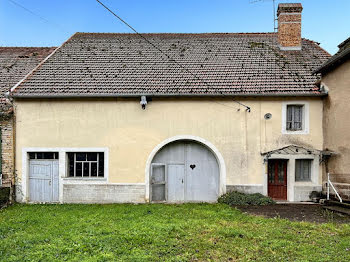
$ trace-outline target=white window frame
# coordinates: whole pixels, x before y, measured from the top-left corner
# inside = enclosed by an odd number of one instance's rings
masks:
[[[293,134],[297,135],[304,134],[309,134],[309,103],[305,101],[290,101],[286,102],[282,102],[282,134]],[[302,130],[294,130],[296,131],[291,130],[287,130],[287,106],[289,105],[298,105],[303,106],[302,123]]]

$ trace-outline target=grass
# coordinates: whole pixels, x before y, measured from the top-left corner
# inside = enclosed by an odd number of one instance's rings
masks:
[[[192,261],[250,261],[350,261],[350,225],[300,223],[281,219],[268,219],[246,215],[224,204],[198,204],[166,205],[158,204],[146,205],[116,204],[114,205],[15,205],[0,211],[0,260],[5,261]]]

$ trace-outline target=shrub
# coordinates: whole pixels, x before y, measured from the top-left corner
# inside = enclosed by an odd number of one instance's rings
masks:
[[[8,187],[0,187],[0,207],[5,204],[9,201],[10,192],[10,188]]]
[[[264,205],[275,204],[275,201],[270,198],[259,193],[249,194],[247,194],[235,191],[234,191],[227,193],[219,197],[218,202],[218,203],[222,203],[230,205]]]

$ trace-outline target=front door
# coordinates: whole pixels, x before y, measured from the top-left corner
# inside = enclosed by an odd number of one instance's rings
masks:
[[[59,194],[58,187],[59,189],[58,176],[58,160],[30,160],[29,185],[29,200],[32,202],[59,202]]]
[[[283,159],[270,159],[272,160],[268,160],[268,196],[269,196],[274,199],[279,200],[287,200],[287,160]]]

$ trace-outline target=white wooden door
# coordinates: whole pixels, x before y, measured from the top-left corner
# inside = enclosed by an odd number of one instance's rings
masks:
[[[29,185],[29,201],[34,202],[59,202],[59,189],[58,166],[58,160],[30,160]]]
[[[219,193],[219,170],[216,158],[211,151],[202,145],[195,143],[187,143],[186,146],[186,175],[185,200],[192,202],[214,202],[217,200]]]
[[[185,178],[184,165],[182,164],[169,164],[168,167],[168,178],[167,182],[168,194],[168,202],[183,202],[185,199]]]

